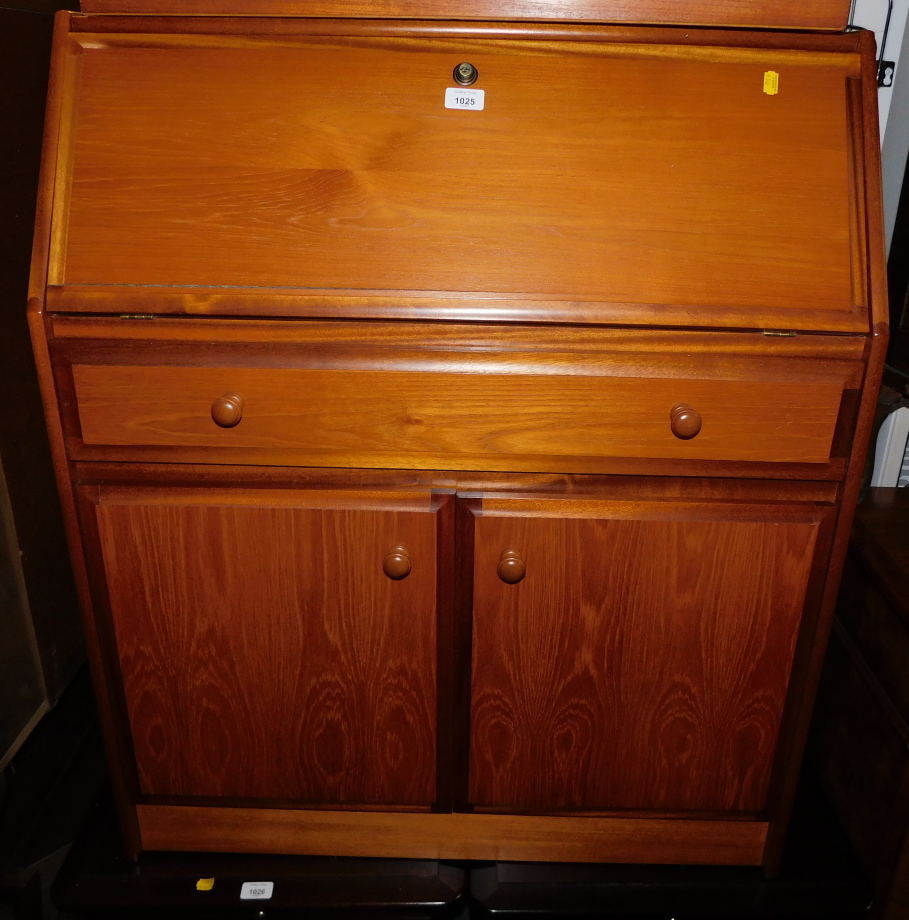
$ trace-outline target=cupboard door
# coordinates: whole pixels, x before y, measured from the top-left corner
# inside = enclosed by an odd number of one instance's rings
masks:
[[[764,808],[797,638],[820,525],[829,510],[810,504],[751,505],[501,499],[485,500],[475,518],[470,801],[478,810],[642,810],[758,813]]]
[[[436,513],[445,497],[320,492],[103,488],[93,505],[141,790],[146,795],[288,799],[312,804],[430,806],[436,798]]]

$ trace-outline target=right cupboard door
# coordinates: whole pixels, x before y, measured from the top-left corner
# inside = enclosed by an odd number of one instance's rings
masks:
[[[756,814],[765,806],[798,635],[816,554],[827,541],[818,537],[831,508],[807,503],[643,502],[486,497],[474,511],[471,724],[469,802],[476,810],[541,812],[630,810]]]

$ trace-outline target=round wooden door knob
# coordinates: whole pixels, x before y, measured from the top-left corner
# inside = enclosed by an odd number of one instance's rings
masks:
[[[391,548],[383,561],[383,570],[387,577],[393,580],[401,580],[407,577],[411,571],[411,560],[409,551],[405,545],[396,545]]]
[[[241,422],[244,405],[243,397],[235,393],[228,393],[214,401],[211,408],[211,415],[213,420],[220,428],[233,428]]]
[[[520,553],[516,550],[505,550],[501,555],[497,568],[497,572],[500,579],[507,584],[516,584],[522,580],[526,574],[526,565]]]
[[[688,440],[697,436],[701,430],[702,424],[702,419],[699,413],[690,405],[681,404],[674,406],[670,413],[671,428],[674,435],[679,439]]]

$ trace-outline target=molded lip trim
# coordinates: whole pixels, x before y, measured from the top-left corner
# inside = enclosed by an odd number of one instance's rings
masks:
[[[66,285],[48,285],[47,310],[60,313],[133,314],[307,318],[407,320],[439,320],[468,323],[513,323],[595,325],[757,331],[770,329],[814,333],[869,334],[868,308],[854,306],[850,309],[810,308],[773,309],[756,306],[721,310],[714,306],[647,303],[622,303],[588,300],[558,300],[537,295],[508,295],[487,293],[320,290],[296,288],[210,287],[131,285]]]
[[[614,0],[608,3],[603,0],[582,0],[573,3],[556,0],[513,0],[505,11],[496,0],[361,0],[344,6],[335,0],[206,0],[189,9],[186,0],[81,0],[84,13],[118,13],[122,14],[343,17],[356,18],[501,19],[511,21],[530,19],[557,21],[599,21],[762,28],[825,30],[842,30],[848,25],[849,0],[801,0],[796,5],[789,0],[765,0],[761,5],[721,0]]]

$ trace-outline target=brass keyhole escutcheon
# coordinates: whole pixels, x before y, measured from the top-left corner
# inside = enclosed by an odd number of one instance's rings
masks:
[[[455,67],[453,74],[454,79],[460,86],[467,86],[471,85],[477,81],[479,74],[477,68],[469,62],[464,62]]]

